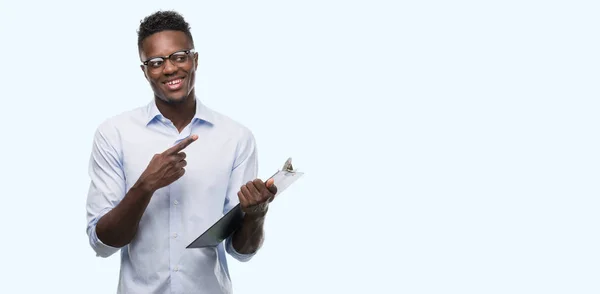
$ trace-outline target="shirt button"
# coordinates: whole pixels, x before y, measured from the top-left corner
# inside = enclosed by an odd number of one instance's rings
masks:
[[[177,238],[177,233],[174,233],[173,236],[173,238]]]
[[[178,266],[175,266],[174,269],[175,273],[176,272],[179,270]]]
[[[176,200],[174,200],[174,205],[178,205],[179,202]]]

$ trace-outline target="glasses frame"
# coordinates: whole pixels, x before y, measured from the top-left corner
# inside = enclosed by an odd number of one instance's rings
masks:
[[[158,70],[163,68],[167,61],[167,60],[171,62],[173,65],[178,66],[178,65],[174,63],[171,59],[172,56],[178,53],[184,52],[187,55],[192,54],[196,52],[194,48],[190,49],[181,50],[174,52],[169,55],[165,56],[158,56],[150,58],[142,62],[142,65],[146,67],[147,69],[152,70]],[[162,59],[162,63],[163,62],[161,66],[157,68],[149,67],[148,64],[151,60],[155,60],[153,59]]]

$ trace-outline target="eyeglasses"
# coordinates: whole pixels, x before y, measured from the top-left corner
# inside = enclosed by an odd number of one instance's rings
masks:
[[[161,57],[155,57],[145,61],[143,63],[144,66],[153,71],[161,69],[164,65],[167,59],[170,60],[173,65],[178,66],[182,65],[188,62],[190,58],[190,54],[196,51],[193,49],[184,50],[175,52],[167,56]]]

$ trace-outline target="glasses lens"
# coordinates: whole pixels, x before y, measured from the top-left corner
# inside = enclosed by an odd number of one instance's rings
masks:
[[[148,61],[148,67],[150,67],[152,69],[156,69],[161,68],[164,62],[165,61],[161,58],[155,58]]]
[[[188,55],[187,53],[182,51],[183,52],[177,52],[171,55],[170,60],[174,63],[180,63],[178,64],[186,63],[188,60]]]

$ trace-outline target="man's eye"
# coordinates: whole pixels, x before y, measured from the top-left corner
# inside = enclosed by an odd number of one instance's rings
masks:
[[[162,60],[153,60],[149,61],[148,65],[152,67],[158,67],[162,66],[163,62]]]

